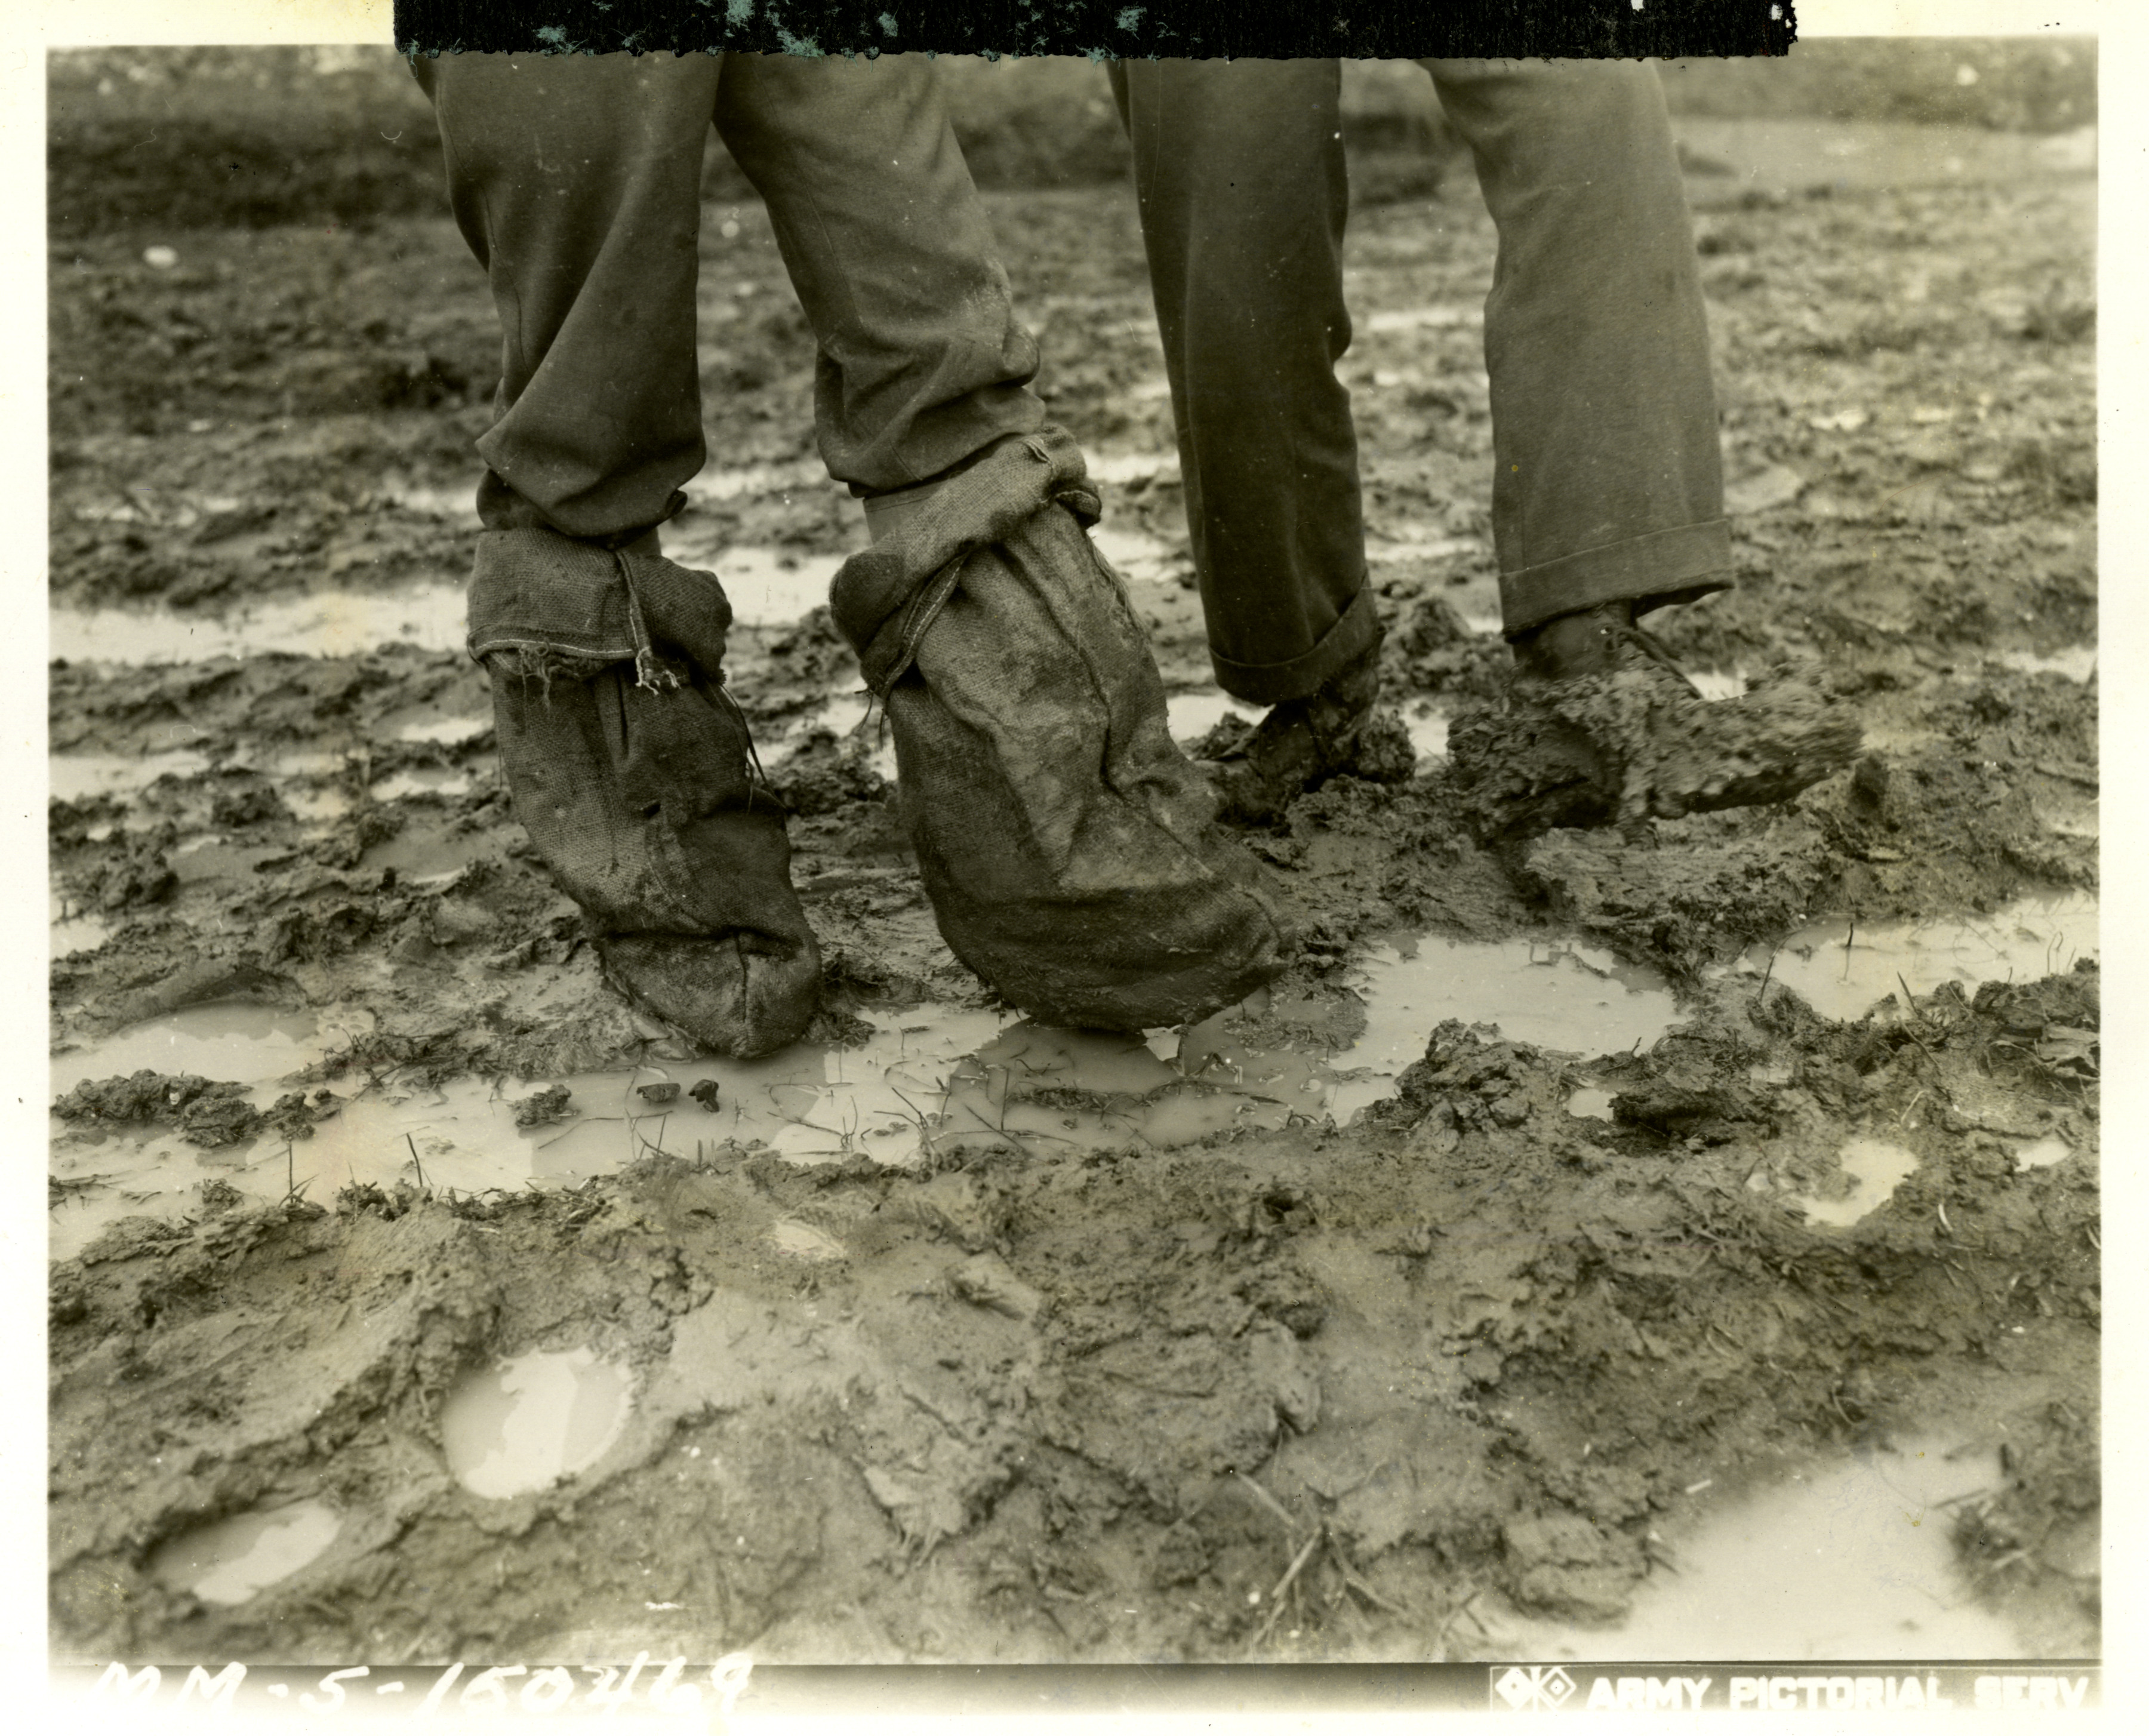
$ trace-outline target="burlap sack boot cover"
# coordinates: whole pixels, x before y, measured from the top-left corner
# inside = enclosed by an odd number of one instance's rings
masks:
[[[758,777],[744,720],[722,687],[722,662],[732,611],[716,576],[654,556],[609,551],[537,528],[486,532],[481,538],[470,598],[470,650],[490,673],[500,750],[516,813],[555,882],[586,913],[608,979],[632,999],[718,1053],[757,1056],[796,1039],[814,1011],[820,974],[817,945],[789,878],[784,808]]]
[[[893,729],[905,823],[942,933],[954,954],[1018,1009],[1052,1024],[1135,1030],[1200,1018],[1240,999],[1283,969],[1291,945],[1287,918],[1252,857],[1215,828],[1213,791],[1168,735],[1164,692],[1145,636],[1120,582],[1083,533],[1100,511],[1073,439],[1052,427],[1003,445],[941,488],[900,533],[848,561],[834,579],[831,603]]]

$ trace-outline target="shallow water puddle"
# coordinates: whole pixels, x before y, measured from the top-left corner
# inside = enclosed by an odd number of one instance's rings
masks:
[[[474,783],[473,773],[440,767],[421,767],[404,769],[369,786],[369,796],[373,802],[382,804],[406,798],[427,794],[449,799],[467,794]]]
[[[1180,475],[1180,460],[1175,451],[1140,451],[1133,452],[1101,452],[1085,455],[1085,466],[1091,479],[1105,484],[1122,484],[1155,477],[1175,479]]]
[[[141,1069],[263,1086],[320,1059],[330,1041],[313,1014],[244,1003],[213,1003],[130,1028],[103,1040],[51,1056],[51,1089],[54,1097],[63,1095],[84,1079],[130,1075]]]
[[[1719,702],[1743,696],[1747,692],[1747,682],[1742,672],[1695,669],[1686,672],[1688,679],[1704,701]]]
[[[271,601],[227,616],[184,616],[172,611],[54,608],[50,614],[50,657],[71,662],[143,666],[283,654],[340,658],[402,642],[428,651],[462,650],[467,631],[465,586],[458,584],[425,583],[380,592],[324,592]],[[667,546],[667,554],[686,564],[715,569],[741,626],[781,626],[795,621],[828,600],[829,583],[843,557],[702,542],[683,532]]]
[[[1445,759],[1447,756],[1450,720],[1447,714],[1434,708],[1428,702],[1417,701],[1403,714],[1403,722],[1413,751],[1420,760]]]
[[[190,1591],[204,1603],[229,1606],[244,1603],[269,1587],[287,1578],[319,1557],[335,1539],[342,1522],[335,1513],[318,1502],[307,1501],[274,1509],[242,1515],[198,1528],[163,1544],[152,1557],[151,1572],[166,1584]]]
[[[50,1217],[53,1255],[64,1258],[128,1210],[189,1209],[212,1174],[268,1202],[294,1185],[323,1202],[347,1185],[409,1181],[465,1192],[578,1181],[616,1170],[650,1150],[686,1155],[727,1141],[761,1144],[788,1160],[818,1163],[856,1155],[896,1166],[939,1152],[1005,1144],[1034,1153],[1182,1146],[1219,1132],[1330,1117],[1340,1123],[1389,1092],[1442,1018],[1497,1024],[1516,1039],[1593,1055],[1654,1039],[1675,1016],[1672,997],[1658,979],[1583,946],[1426,941],[1406,954],[1384,944],[1358,977],[1367,1021],[1361,1039],[1339,1055],[1313,1038],[1300,1048],[1253,1049],[1224,1034],[1225,1019],[1142,1039],[1048,1029],[990,1012],[930,1006],[872,1017],[873,1035],[850,1049],[798,1045],[754,1062],[712,1058],[542,1081],[365,1086],[294,1144],[265,1133],[244,1149],[199,1154],[167,1129],[108,1129],[100,1144],[58,1140],[51,1168],[67,1199]],[[80,1080],[149,1069],[241,1082],[258,1108],[280,1094],[277,1081],[350,1041],[350,1033],[268,1008],[231,1005],[192,1009],[52,1060],[55,1096]],[[567,1087],[570,1113],[558,1121],[519,1128],[514,1110],[546,1083]]]
[[[2002,1618],[1976,1605],[1961,1581],[1950,1540],[1954,1503],[1995,1484],[1999,1475],[1988,1452],[1950,1458],[1937,1440],[1905,1442],[1735,1500],[1676,1542],[1676,1571],[1654,1572],[1638,1593],[1629,1618],[1615,1628],[1578,1631],[1530,1621],[1501,1636],[1521,1658],[1584,1660],[1998,1658],[2020,1655],[2020,1643]]]
[[[1371,335],[1412,330],[1477,325],[1483,323],[1482,308],[1464,304],[1437,304],[1406,309],[1393,309],[1375,312],[1363,322],[1362,330]]]
[[[163,776],[188,778],[209,769],[208,756],[191,751],[180,750],[128,757],[89,754],[54,754],[48,759],[49,798],[78,802],[99,796],[130,794],[148,787]]]
[[[824,465],[814,460],[800,460],[786,463],[758,465],[702,472],[683,486],[690,506],[741,498],[806,491],[819,488],[835,488]],[[675,529],[667,526],[664,538],[667,556],[675,539]]]
[[[471,1492],[492,1500],[542,1490],[595,1464],[617,1440],[632,1411],[632,1381],[627,1370],[583,1346],[569,1351],[535,1351],[467,1376],[449,1393],[440,1419],[445,1453],[452,1474]]]
[[[2011,669],[2025,673],[2058,673],[2077,683],[2086,684],[2095,676],[2099,652],[2095,646],[2076,646],[2048,656],[2016,651],[2001,652],[1996,660]]]
[[[1811,925],[1792,934],[1775,949],[1759,945],[1744,954],[1739,968],[1749,976],[1769,978],[1790,988],[1824,1018],[1853,1021],[1892,994],[1900,1000],[1905,982],[1914,994],[1926,994],[1944,980],[1972,988],[1985,981],[2034,980],[2071,969],[2076,959],[2098,956],[2100,902],[2094,893],[2069,893],[2024,898],[1988,917],[1972,916],[1915,923],[1851,923],[1843,918]]]
[[[1915,1171],[1919,1162],[1915,1154],[1895,1143],[1860,1136],[1846,1142],[1839,1153],[1839,1161],[1851,1189],[1845,1196],[1826,1199],[1808,1195],[1788,1195],[1789,1202],[1800,1207],[1809,1222],[1838,1229],[1852,1226],[1890,1200],[1897,1185]]]
[[[866,692],[843,693],[785,719],[778,728],[757,735],[757,749],[768,766],[775,769],[803,749],[813,735],[825,729],[843,742],[854,736],[871,721],[871,746],[867,763],[890,783],[898,779],[893,733],[881,726],[883,714]]]
[[[1620,1052],[1656,1041],[1678,1017],[1674,999],[1661,976],[1584,945],[1538,941],[1463,942],[1426,936],[1406,953],[1387,942],[1378,946],[1361,975],[1367,1023],[1359,1041],[1328,1064],[1339,1075],[1363,1069],[1363,1076],[1339,1082],[1328,1108],[1340,1125],[1358,1109],[1392,1092],[1397,1074],[1423,1055],[1431,1031],[1445,1019],[1497,1026],[1507,1039],[1588,1056]]]
[[[452,717],[411,722],[395,727],[393,738],[400,742],[420,745],[459,746],[475,741],[494,728],[494,719],[490,715]]]
[[[1256,725],[1265,714],[1266,708],[1250,705],[1215,688],[1173,693],[1167,696],[1167,731],[1182,746],[1199,739],[1226,717]],[[1449,717],[1422,700],[1413,702],[1402,716],[1414,752],[1422,760],[1442,758],[1446,757]]]
[[[685,566],[715,571],[732,609],[735,622],[744,626],[778,626],[792,623],[828,601],[829,586],[844,556],[796,552],[757,546],[727,546],[720,540],[722,531],[713,526],[699,531],[690,523],[665,539],[665,556]]]
[[[1407,534],[1387,540],[1367,541],[1365,552],[1368,563],[1382,564],[1410,561],[1454,559],[1477,555],[1486,550],[1482,540],[1475,537],[1436,535],[1413,536]]]
[[[1615,1119],[1612,1105],[1614,1093],[1608,1089],[1592,1085],[1579,1087],[1571,1093],[1566,1101],[1565,1109],[1568,1115],[1578,1118],[1610,1120]]]
[[[50,616],[50,656],[57,660],[139,666],[283,653],[316,657],[350,657],[392,643],[408,643],[429,651],[460,649],[466,638],[465,586],[431,582],[380,592],[324,592],[268,601],[229,616],[183,616],[171,611],[53,609]]]
[[[1141,532],[1121,530],[1100,524],[1089,532],[1093,545],[1117,574],[1130,583],[1158,583],[1170,581],[1188,558],[1160,540]]]
[[[1252,726],[1259,722],[1266,709],[1239,701],[1216,688],[1169,694],[1167,697],[1167,730],[1175,742],[1188,743],[1203,736],[1228,717]]]
[[[2054,1134],[2026,1142],[2017,1149],[2015,1155],[2017,1165],[2024,1170],[2049,1167],[2065,1160],[2073,1154],[2073,1147],[2063,1136]]]
[[[51,957],[60,959],[74,953],[92,951],[105,943],[113,932],[111,925],[97,913],[76,910],[56,889],[48,893],[48,931]]]

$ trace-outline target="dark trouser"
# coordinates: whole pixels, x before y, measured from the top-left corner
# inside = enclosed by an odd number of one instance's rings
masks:
[[[440,119],[454,214],[490,279],[504,335],[497,420],[477,444],[489,471],[479,494],[481,515],[495,527],[539,519],[573,536],[609,537],[657,523],[677,509],[676,491],[706,461],[695,343],[702,152],[712,122],[767,204],[782,254],[818,347],[816,417],[820,450],[833,476],[867,492],[898,489],[948,470],[1004,435],[1035,430],[1044,411],[1026,385],[1038,365],[1035,344],[1014,320],[1008,284],[927,60],[652,54],[638,57],[445,55],[415,64]]]
[[[1646,607],[1723,587],[1731,564],[1704,315],[1683,186],[1656,73],[1636,62],[1427,61],[1447,118],[1471,148],[1500,244],[1484,325],[1495,445],[1492,513],[1505,628],[1512,635],[1594,603],[1629,600]],[[1173,398],[1190,521],[1215,668],[1225,690],[1256,704],[1302,697],[1377,640],[1381,629],[1366,581],[1355,445],[1346,395],[1333,370],[1351,336],[1341,288],[1346,182],[1336,62],[1125,62],[1111,73],[1134,148],[1138,196]]]

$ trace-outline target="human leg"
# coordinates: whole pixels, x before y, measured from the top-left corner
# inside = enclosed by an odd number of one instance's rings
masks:
[[[707,58],[463,56],[416,63],[440,119],[453,209],[491,284],[504,340],[497,420],[477,444],[486,465],[470,606],[470,647],[490,675],[501,755],[517,814],[553,878],[583,910],[608,977],[625,993],[720,1052],[758,1054],[797,1037],[818,994],[818,950],[790,881],[783,808],[757,776],[744,722],[722,684],[729,606],[715,577],[662,559],[656,531],[703,460],[694,327],[702,148],[716,100],[718,64]]]
[[[1287,929],[1250,855],[1210,828],[1214,797],[1169,738],[1160,682],[1140,621],[1083,531],[1101,510],[1074,440],[1049,424],[1026,384],[1036,365],[1036,346],[1017,325],[985,218],[938,99],[931,64],[913,57],[852,63],[737,56],[727,65],[717,116],[727,143],[761,191],[819,348],[816,421],[831,472],[865,496],[874,547],[847,562],[831,588],[833,612],[885,709],[898,758],[903,816],[924,888],[950,949],[1012,1004],[1051,1023],[1140,1028],[1200,1017],[1241,998],[1284,968]]]
[[[1647,609],[1728,586],[1732,560],[1724,513],[1717,413],[1691,224],[1659,82],[1653,68],[1633,62],[1437,60],[1426,63],[1451,124],[1472,150],[1483,193],[1499,232],[1499,251],[1484,325],[1496,452],[1492,506],[1505,627],[1511,637],[1604,603]]]
[[[1505,833],[1784,800],[1846,762],[1858,747],[1858,728],[1809,685],[1786,682],[1719,706],[1706,706],[1660,644],[1635,625],[1644,611],[1727,586],[1731,563],[1706,326],[1689,218],[1660,87],[1653,69],[1631,62],[1427,61],[1447,118],[1471,148],[1500,244],[1484,330],[1495,445],[1493,517],[1504,625],[1516,657],[1515,687],[1502,713],[1460,717],[1450,732],[1451,764],[1482,832]]]
[[[1241,819],[1271,819],[1299,792],[1340,769],[1371,770],[1362,738],[1377,698],[1381,620],[1366,573],[1355,437],[1347,393],[1335,374],[1351,332],[1342,297],[1341,249],[1347,199],[1334,61],[1170,61],[1115,63],[1110,78],[1133,148],[1137,198],[1174,410],[1187,513],[1213,666],[1220,684],[1236,697],[1275,707],[1250,737],[1215,767],[1227,810]],[[1407,775],[1408,747],[1397,730],[1381,762],[1387,775]]]

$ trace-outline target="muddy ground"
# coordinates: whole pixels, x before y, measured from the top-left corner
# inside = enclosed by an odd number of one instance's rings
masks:
[[[1739,177],[1736,127],[1691,151],[1743,588],[1660,621],[1690,666],[1726,674],[1816,657],[1866,722],[1864,761],[1784,807],[1481,853],[1457,827],[1437,752],[1400,788],[1338,781],[1250,840],[1320,920],[1289,977],[1218,1022],[1069,1072],[972,1064],[993,1119],[922,1100],[899,1163],[852,1124],[811,1150],[741,1140],[687,1097],[624,1125],[617,1164],[460,1187],[446,1144],[381,1140],[372,1173],[327,1160],[340,1120],[485,1081],[513,1100],[576,1074],[692,1083],[712,1068],[604,989],[573,910],[533,869],[495,765],[486,692],[439,601],[463,576],[497,341],[482,281],[446,219],[214,231],[128,225],[53,247],[53,1060],[95,1083],[102,1048],[192,1018],[327,1034],[300,1064],[78,1094],[53,1125],[50,1589],[59,1654],[351,1662],[752,1653],[769,1661],[1475,1658],[1513,1650],[1522,1622],[1615,1622],[1723,1502],[1812,1467],[1937,1437],[1980,1475],[1944,1512],[1965,1583],[2031,1657],[2098,1650],[2098,971],[2079,933],[2074,969],[1983,984],[1910,969],[1870,1009],[1823,1017],[1770,960],[1814,923],[2005,923],[2026,896],[2096,890],[2093,178],[2026,140],[1898,186]],[[1477,345],[1493,237],[1466,172],[1352,219],[1350,357],[1392,687],[1430,749],[1441,717],[1496,690],[1486,385]],[[795,875],[826,952],[828,1078],[876,1031],[993,1030],[994,1001],[939,943],[856,705],[857,668],[820,612],[741,628],[731,677],[797,808]],[[1131,197],[1111,186],[990,197],[1052,405],[1107,477],[1105,524],[1177,694],[1209,690]],[[712,466],[673,541],[688,559],[747,549],[777,595],[863,542],[855,510],[813,457],[808,341],[758,209],[719,202],[704,227],[703,370]],[[1674,1029],[1605,1057],[1529,1044],[1464,1018],[1412,1029],[1407,1069],[1352,1120],[1225,1089],[1256,1056],[1341,1067],[1363,1030],[1376,951],[1523,939],[1656,977],[1678,1000]],[[442,1421],[450,1392],[505,1356],[586,1348],[632,1376],[632,1411],[591,1464],[546,1487],[488,1498],[450,1472]],[[250,1597],[218,1602],[168,1565],[209,1522],[311,1501],[337,1517],[325,1550]],[[1840,1153],[1860,1138],[1907,1150],[1915,1167],[1855,1222]],[[347,594],[308,647],[263,649],[310,600]]]

